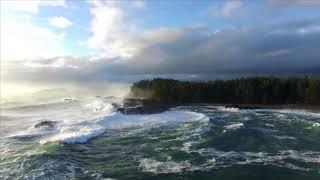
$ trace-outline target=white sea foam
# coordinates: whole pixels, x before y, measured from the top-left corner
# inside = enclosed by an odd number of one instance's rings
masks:
[[[302,151],[288,150],[280,151],[277,153],[255,152],[247,152],[225,151],[220,151],[213,148],[204,148],[196,151],[203,156],[208,157],[208,156],[214,159],[214,162],[210,163],[207,163],[207,166],[214,166],[215,168],[231,166],[235,164],[250,164],[261,163],[265,165],[271,165],[304,171],[308,171],[312,169],[297,166],[287,161],[285,161],[290,159],[302,162],[309,163],[315,163],[320,164],[320,152],[310,151]]]
[[[105,116],[101,118],[93,119],[79,123],[73,124],[70,126],[63,127],[58,134],[44,141],[61,141],[69,143],[84,142],[93,137],[95,137],[107,130],[118,130],[132,128],[147,128],[175,123],[180,123],[192,121],[198,121],[203,119],[206,117],[202,114],[182,111],[170,111],[159,114],[145,115],[132,115],[128,116],[118,113],[114,112]]]
[[[306,110],[290,109],[251,109],[242,109],[230,107],[218,106],[210,106],[213,108],[219,110],[217,111],[234,112],[266,112],[277,113],[281,113],[276,115],[280,118],[286,117],[283,115],[285,114],[290,114],[303,116],[320,117],[320,113],[312,112]],[[209,105],[208,107],[210,107]]]
[[[23,110],[27,109],[26,113],[32,117],[28,119],[24,119],[25,123],[29,128],[22,129],[18,129],[14,132],[6,136],[8,138],[32,138],[37,137],[40,139],[40,143],[44,143],[54,141],[60,141],[68,143],[82,143],[109,130],[118,130],[130,128],[137,128],[142,129],[170,124],[180,124],[186,122],[192,121],[209,120],[204,114],[194,112],[178,110],[172,110],[157,114],[141,115],[129,115],[127,116],[115,111],[115,109],[110,100],[105,98],[93,98],[88,101],[82,101],[72,102],[64,101],[56,104],[31,106],[23,109]],[[43,120],[43,119],[55,122],[54,127],[35,128],[35,124]],[[21,109],[17,109],[17,112],[12,111],[10,115],[14,115],[14,113],[21,114]]]
[[[316,113],[303,110],[287,109],[256,109],[252,111],[257,112],[269,112],[276,113],[287,114],[291,114],[305,116],[320,117],[320,113]],[[280,114],[279,116],[281,116]]]
[[[282,167],[304,171],[309,171],[313,169],[298,166],[293,164],[289,161],[290,159],[302,162],[309,163],[315,163],[320,164],[320,159],[319,152],[309,151],[299,151],[291,150],[279,151],[278,153],[256,152],[245,152],[227,151],[223,151],[217,150],[213,148],[205,148],[194,151],[189,151],[189,153],[194,152],[198,153],[203,156],[208,160],[204,163],[199,165],[188,162],[190,161],[185,161],[177,162],[173,161],[171,157],[164,161],[158,161],[153,159],[147,158],[143,158],[138,160],[139,166],[143,171],[152,173],[156,174],[171,173],[180,173],[183,171],[207,171],[211,169],[215,169],[222,168],[238,164],[257,164],[270,165]],[[189,146],[189,143],[183,145]]]
[[[313,127],[320,127],[320,123],[315,123],[314,122]]]
[[[296,138],[291,136],[287,136],[283,135],[284,136],[279,136],[273,135],[273,137],[274,137],[281,140],[296,140]]]
[[[217,109],[220,111],[233,112],[239,112],[241,111],[237,108],[231,108],[233,107],[227,108],[222,106],[218,106]]]
[[[287,158],[288,158],[296,160],[303,162],[312,163],[320,163],[320,152],[309,151],[301,152],[294,150],[285,150],[280,152],[280,156]]]
[[[226,125],[225,128],[229,130],[231,129],[236,130],[234,129],[239,129],[241,127],[245,125],[242,123],[231,123],[233,124]]]
[[[182,146],[181,150],[187,152],[191,152],[191,150],[190,150],[194,142],[195,143],[194,141],[188,141],[184,143],[183,144],[183,148]]]
[[[159,161],[152,159],[144,158],[139,160],[139,166],[143,171],[157,174],[168,173],[180,173],[185,170],[190,169],[191,165],[189,162],[189,161],[176,162],[171,160],[163,161]]]

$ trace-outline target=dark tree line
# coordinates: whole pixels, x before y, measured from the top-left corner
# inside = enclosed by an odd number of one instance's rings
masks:
[[[169,103],[178,102],[189,103],[196,102],[227,103],[250,104],[309,104],[320,105],[320,79],[312,77],[298,78],[286,78],[264,77],[252,77],[248,78],[244,78],[229,80],[219,80],[204,82],[181,81],[170,79],[162,79],[158,78],[151,80],[142,80],[135,83],[131,87],[131,96],[139,98],[147,98],[161,101]]]

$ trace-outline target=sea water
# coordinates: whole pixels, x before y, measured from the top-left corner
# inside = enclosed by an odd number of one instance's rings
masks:
[[[149,179],[210,179],[214,178],[223,179],[315,179],[320,179],[320,114],[297,110],[271,110],[267,109],[251,110],[244,110],[207,105],[195,106],[183,106],[174,108],[162,113],[145,115],[124,115],[118,112],[112,104],[121,101],[113,98],[95,97],[81,100],[74,99],[60,100],[55,102],[38,104],[25,104],[9,103],[1,105],[0,144],[0,179]],[[50,126],[34,127],[42,121],[52,122]]]

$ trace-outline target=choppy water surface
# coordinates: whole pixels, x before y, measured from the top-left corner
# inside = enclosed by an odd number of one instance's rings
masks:
[[[101,179],[105,178],[124,179],[200,179],[209,179],[213,177],[220,179],[320,179],[320,114],[289,110],[242,110],[211,106],[189,106],[179,107],[160,114],[148,115],[135,115],[125,116],[113,111],[110,100],[96,99],[90,103],[86,103],[79,101],[70,101],[44,105],[12,107],[3,108],[1,113],[0,140],[0,179]],[[54,127],[34,128],[35,124],[44,119],[54,121]]]

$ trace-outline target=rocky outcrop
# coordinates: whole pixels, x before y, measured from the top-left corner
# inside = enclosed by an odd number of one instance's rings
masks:
[[[225,108],[231,108],[246,109],[250,110],[255,109],[276,109],[276,107],[268,105],[259,105],[251,104],[253,105],[247,104],[232,104],[228,105],[225,105]]]
[[[122,107],[120,107],[119,106],[118,111],[126,115],[139,114],[145,114],[160,113],[167,110],[172,106],[169,104],[154,100],[148,99],[143,99],[125,98],[122,103]]]
[[[232,104],[230,105],[225,105],[225,108],[231,108],[246,109],[250,109],[248,110],[255,109],[259,109],[261,108],[253,105],[244,105],[236,104]]]
[[[35,129],[36,128],[48,127],[53,128],[56,122],[47,120],[42,120],[44,121],[41,121],[34,125]]]

